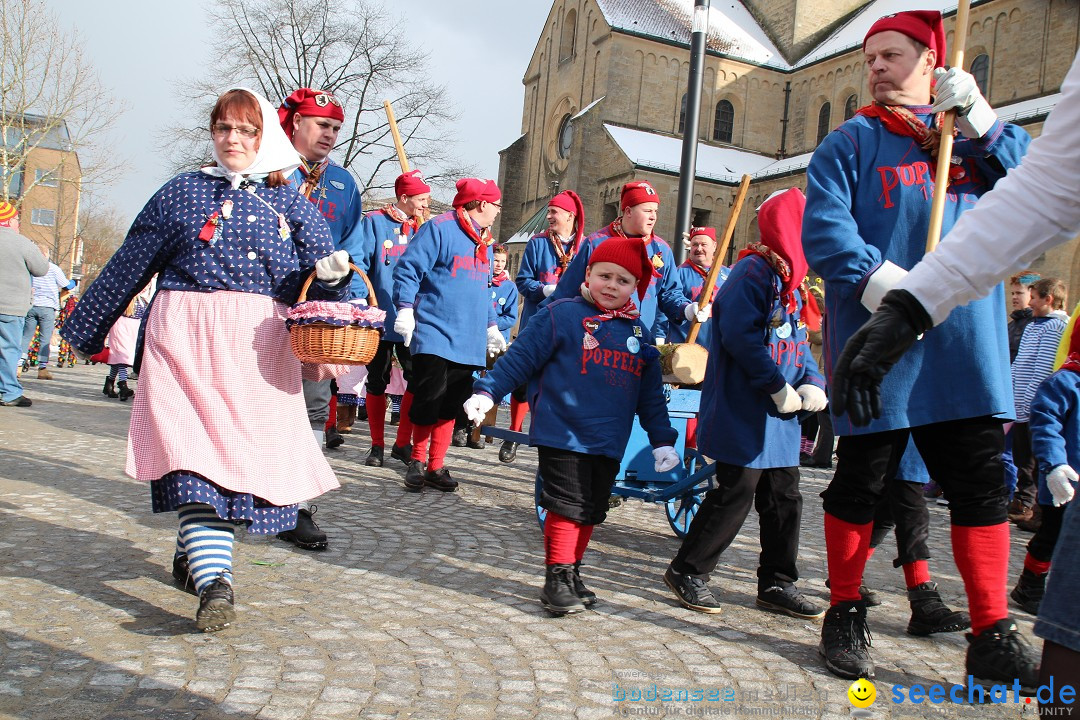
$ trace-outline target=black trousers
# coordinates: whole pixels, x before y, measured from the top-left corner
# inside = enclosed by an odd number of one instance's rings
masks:
[[[384,394],[390,381],[392,369],[392,360],[395,354],[402,369],[404,380],[408,383],[412,380],[412,356],[404,343],[381,340],[374,357],[368,365],[368,372],[366,390],[368,394],[379,396]]]
[[[675,572],[699,577],[705,580],[715,568],[721,555],[736,538],[753,506],[759,514],[760,542],[761,550],[757,572],[759,590],[776,584],[793,583],[798,579],[797,562],[801,521],[802,497],[799,488],[799,471],[797,467],[757,469],[717,463],[717,487],[707,493],[672,564]]]
[[[924,484],[895,479],[887,484],[887,490],[875,514],[870,547],[877,548],[890,531],[894,530],[898,555],[893,561],[893,566],[898,567],[920,560],[930,559],[930,554],[927,542],[929,535],[929,513],[923,493]]]
[[[1027,545],[1027,550],[1037,561],[1046,562],[1051,560],[1059,536],[1061,532],[1064,515],[1069,503],[1058,507],[1051,505],[1041,505],[1041,525]]]
[[[606,519],[609,497],[621,463],[616,459],[542,446],[538,446],[538,468],[542,480],[540,506],[549,511],[583,524],[598,525]]]
[[[887,479],[895,476],[910,434],[923,458],[931,478],[937,482],[948,500],[952,524],[972,527],[995,525],[1006,521],[1007,494],[1001,457],[1004,447],[1004,435],[1001,421],[989,416],[930,424],[909,429],[840,437],[837,447],[837,467],[832,481],[822,494],[825,512],[852,524],[867,524],[873,521],[878,505],[886,491]]]
[[[410,382],[410,389],[413,395],[413,403],[410,409],[409,418],[412,423],[419,426],[433,425],[439,420],[454,420],[464,403],[472,395],[473,373],[478,367],[462,365],[435,355],[425,354],[412,355],[413,378]]]
[[[1037,496],[1037,463],[1032,449],[1029,423],[1015,422],[1012,429],[1013,461],[1017,469],[1017,482],[1013,498],[1019,500],[1026,506],[1035,506]]]

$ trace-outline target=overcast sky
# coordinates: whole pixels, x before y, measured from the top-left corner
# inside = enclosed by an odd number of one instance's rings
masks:
[[[47,4],[77,28],[105,86],[129,105],[109,139],[128,163],[126,169],[104,193],[105,199],[123,212],[128,222],[170,174],[166,159],[156,144],[158,130],[184,116],[174,92],[177,80],[198,75],[199,69],[216,60],[214,48],[208,45],[207,0],[46,0]],[[411,0],[406,3],[384,3],[391,15],[399,15],[407,27],[408,37],[432,56],[428,67],[434,80],[446,86],[459,118],[452,130],[459,139],[458,156],[475,165],[483,176],[497,179],[498,152],[520,136],[523,89],[521,80],[552,3],[548,0],[471,0],[467,4],[444,0]]]

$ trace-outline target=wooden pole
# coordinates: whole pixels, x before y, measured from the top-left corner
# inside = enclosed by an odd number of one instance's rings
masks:
[[[932,252],[940,241],[951,163],[956,112],[954,108],[944,114],[936,170],[934,192],[926,244],[926,253]],[[954,29],[954,37],[948,62],[949,67],[963,68],[968,23],[970,0],[959,0]]]
[[[744,174],[734,201],[733,206],[723,233],[722,240],[714,256],[712,266],[708,274],[698,302],[699,309],[703,309],[709,304],[723,260],[732,239],[738,218],[746,197],[751,179],[750,175]],[[700,324],[695,317],[691,324],[686,343],[691,344],[695,342],[699,332]]]
[[[384,107],[395,146],[402,174],[410,172],[410,167],[400,135],[390,100],[384,100]]]

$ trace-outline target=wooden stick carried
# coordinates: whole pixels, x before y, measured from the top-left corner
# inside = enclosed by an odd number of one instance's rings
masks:
[[[956,110],[952,109],[945,113],[942,125],[930,219],[926,243],[926,253],[930,253],[936,248],[941,235],[953,145]],[[949,67],[963,68],[969,14],[970,0],[959,0],[954,30],[954,37],[948,62]]]
[[[410,168],[391,104],[389,100],[384,100],[384,107],[395,146],[402,174],[410,172]]]
[[[714,256],[712,265],[708,274],[698,302],[698,307],[703,310],[710,302],[712,293],[724,258],[733,236],[736,224],[747,194],[751,178],[749,174],[744,174],[734,201],[731,213],[728,218],[723,234],[721,243],[718,247]],[[690,344],[695,342],[700,328],[700,324],[695,317],[691,322],[686,342]]]

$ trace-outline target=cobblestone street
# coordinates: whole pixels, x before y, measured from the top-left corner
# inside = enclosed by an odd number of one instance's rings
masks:
[[[756,519],[754,514],[710,582],[725,607],[721,615],[706,616],[680,608],[660,577],[678,545],[661,506],[627,500],[596,532],[582,568],[585,580],[601,599],[591,612],[559,619],[549,618],[537,601],[543,578],[543,548],[533,506],[534,451],[523,448],[513,466],[497,462],[498,442],[484,450],[451,448],[447,464],[462,485],[457,493],[403,492],[404,465],[389,459],[384,469],[363,466],[368,441],[364,422],[330,458],[343,487],[320,499],[315,519],[331,538],[326,552],[305,552],[275,538],[237,533],[235,568],[238,623],[220,634],[199,634],[193,628],[197,599],[173,586],[170,570],[176,529],[176,514],[152,515],[147,487],[123,475],[130,404],[104,398],[99,390],[108,366],[55,370],[55,381],[23,380],[34,407],[0,409],[0,717],[41,720],[254,718],[260,720],[314,720],[324,718],[595,718],[615,715],[767,717],[849,717],[848,683],[827,673],[817,656],[819,625],[763,612],[755,607]],[[868,566],[866,584],[883,591],[884,604],[870,611],[877,676],[873,717],[1035,717],[1034,705],[895,705],[890,700],[892,685],[961,683],[966,641],[962,633],[919,639],[904,634],[909,614],[901,571],[891,567],[892,545],[885,545]],[[801,589],[825,602],[825,557],[819,494],[829,478],[825,471],[805,471]],[[932,505],[932,571],[948,603],[963,606],[963,590],[948,548],[947,508]],[[628,698],[655,689],[675,692],[718,689],[722,699],[638,703]],[[1020,572],[1027,535],[1014,532],[1010,581]],[[1016,611],[1029,638],[1033,619]]]

